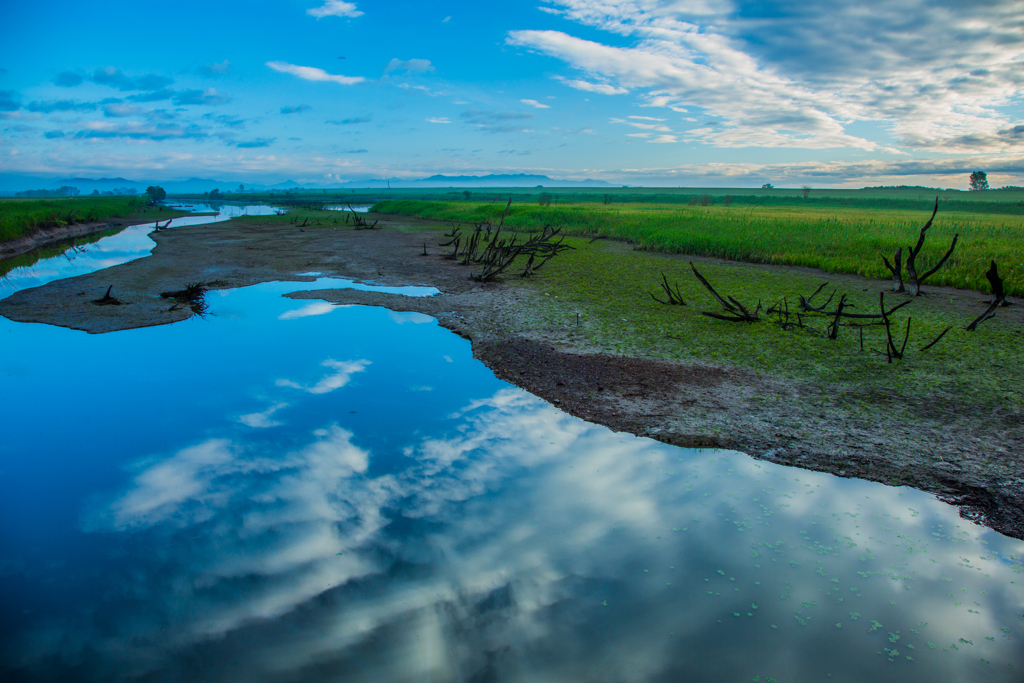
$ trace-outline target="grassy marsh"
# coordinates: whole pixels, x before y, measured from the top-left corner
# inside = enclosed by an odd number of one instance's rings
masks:
[[[754,263],[803,266],[879,279],[889,277],[880,257],[891,258],[896,248],[912,245],[930,212],[907,209],[850,207],[816,204],[775,206],[740,205],[689,206],[650,204],[585,204],[545,206],[513,204],[505,223],[514,230],[535,231],[548,224],[562,228],[568,235],[599,235],[634,244],[647,251],[693,254]],[[989,291],[984,274],[993,258],[998,263],[1008,294],[1024,296],[1024,217],[1017,215],[945,210],[940,202],[940,210],[917,265],[925,270],[943,256],[955,233],[961,235],[955,252],[945,266],[929,280],[930,284]],[[505,205],[494,203],[403,201],[378,201],[373,210],[450,222],[474,223],[483,221],[498,222]]]
[[[146,206],[146,199],[139,197],[86,197],[76,198],[38,200],[34,199],[0,199],[0,242],[29,235],[41,229],[57,227],[74,224],[96,222],[115,217],[122,217],[144,210]]]

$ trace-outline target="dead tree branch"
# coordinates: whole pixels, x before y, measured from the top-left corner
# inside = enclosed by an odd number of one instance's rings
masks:
[[[697,270],[692,262],[688,262],[694,274],[701,283],[722,305],[726,309],[726,314],[711,312],[702,312],[702,315],[730,322],[759,322],[758,314],[761,308],[761,304],[759,300],[757,307],[753,313],[731,296],[723,298]]]
[[[661,300],[653,293],[649,294],[656,302],[667,305],[679,305],[686,306],[686,303],[679,292],[678,283],[674,290],[670,286],[664,273],[662,273],[662,281],[661,286],[666,295],[666,300]]]

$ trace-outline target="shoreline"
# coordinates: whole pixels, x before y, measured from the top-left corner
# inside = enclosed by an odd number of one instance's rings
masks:
[[[443,295],[420,298],[344,289],[295,292],[285,296],[419,312],[435,317],[440,325],[472,341],[473,353],[498,376],[585,420],[678,446],[731,448],[770,462],[925,490],[961,508],[961,515],[1015,538],[1024,538],[1024,415],[1016,403],[994,410],[992,405],[936,395],[877,397],[872,387],[862,392],[773,373],[771,368],[740,367],[707,359],[673,360],[623,351],[610,353],[587,342],[565,318],[566,307],[532,283],[511,277],[504,283],[476,283],[468,279],[469,269],[439,257],[438,240],[447,226],[406,217],[380,216],[384,230],[354,231],[343,225],[299,228],[282,219],[253,218],[219,223],[216,232],[205,226],[187,226],[153,235],[157,244],[151,256],[94,273],[19,292],[0,302],[0,313],[15,321],[48,323],[96,333],[170,323],[191,316],[187,309],[170,310],[156,294],[202,280],[213,289],[240,287],[274,280],[313,281],[308,272],[378,284],[436,286]],[[934,306],[958,295],[965,302],[979,298],[976,292],[947,290],[919,306]],[[99,307],[88,304],[110,287],[126,305]],[[635,258],[618,243],[600,243],[594,247],[614,252],[616,258]],[[599,324],[597,311],[584,311],[580,329],[586,330]],[[999,324],[1019,326],[1022,311],[1009,310]],[[887,284],[843,275],[868,289]],[[711,266],[715,260],[663,255],[657,258],[693,260]],[[781,267],[732,264],[765,272],[777,272]],[[429,256],[421,256],[425,242]]]
[[[42,228],[31,234],[0,243],[0,261],[22,255],[50,244],[66,240],[70,240],[106,230],[118,228],[126,228],[151,222],[155,222],[192,214],[175,211],[166,211],[174,215],[142,219],[137,219],[130,216],[116,217],[103,221],[88,223],[80,223],[51,228]]]

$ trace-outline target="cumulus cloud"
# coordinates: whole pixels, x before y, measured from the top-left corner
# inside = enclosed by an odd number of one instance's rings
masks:
[[[280,108],[280,114],[288,114],[303,113],[311,110],[313,108],[311,106],[302,104],[304,105],[286,106]]]
[[[54,84],[63,87],[74,87],[79,85],[84,82],[85,78],[81,75],[73,72],[66,71],[58,74],[53,80]]]
[[[751,0],[694,3],[636,0],[610,4],[602,0],[552,0],[563,18],[616,35],[615,41],[586,40],[558,31],[512,31],[506,42],[552,56],[614,88],[639,90],[647,105],[700,111],[721,121],[721,126],[688,131],[686,137],[720,146],[856,147],[876,150],[880,145],[845,132],[851,122],[879,121],[899,145],[917,148],[1005,148],[1015,141],[998,133],[1011,125],[1004,108],[1018,98],[1024,77],[1020,75],[1020,56],[1024,46],[1019,6],[1011,0],[995,0],[982,6],[914,0],[840,0],[826,5],[804,4],[773,13]],[[562,81],[589,90],[590,80]],[[622,45],[622,37],[635,39],[633,44]]]
[[[348,384],[353,374],[364,371],[371,361],[367,360],[344,361],[340,362],[332,359],[327,359],[320,365],[333,369],[334,372],[324,377],[312,386],[307,386],[288,379],[280,379],[276,381],[277,386],[300,389],[312,394],[322,394],[331,392]]]
[[[288,63],[277,61],[270,61],[265,64],[270,68],[276,71],[293,75],[304,80],[319,82],[332,82],[344,85],[351,85],[363,82],[365,79],[362,77],[353,77],[331,74],[320,68],[294,65]]]
[[[357,10],[356,5],[352,3],[341,0],[328,0],[320,7],[308,9],[306,13],[317,18],[317,19],[328,16],[333,16],[355,18],[364,15],[362,11]]]
[[[425,59],[420,59],[400,60],[393,57],[385,68],[384,73],[401,72],[421,73],[434,72],[435,70],[430,61]]]
[[[521,99],[520,102],[539,109],[545,109],[550,108],[550,105],[544,104],[536,100],[532,99]]]

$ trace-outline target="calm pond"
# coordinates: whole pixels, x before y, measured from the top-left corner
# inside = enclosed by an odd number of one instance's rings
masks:
[[[959,518],[955,509],[921,492],[779,466],[732,451],[680,449],[584,422],[498,379],[471,355],[470,344],[424,315],[282,298],[291,291],[353,285],[323,278],[314,283],[272,283],[209,294],[210,315],[171,325],[98,335],[0,318],[0,415],[0,680],[161,681],[1020,681],[1024,675],[1024,544]],[[57,259],[9,281],[21,287],[68,274]],[[110,253],[144,255],[100,240],[86,255]]]

